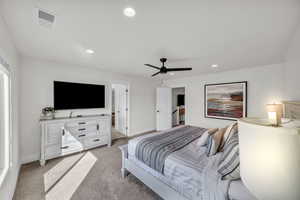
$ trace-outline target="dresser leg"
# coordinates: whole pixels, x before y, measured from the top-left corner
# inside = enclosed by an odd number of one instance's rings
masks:
[[[43,166],[41,167],[45,166],[46,161],[44,160],[40,160],[40,166]]]

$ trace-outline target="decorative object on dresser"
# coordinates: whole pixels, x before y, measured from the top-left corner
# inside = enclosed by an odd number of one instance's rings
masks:
[[[54,119],[55,117],[55,111],[53,107],[46,107],[42,109],[42,119]]]
[[[298,118],[288,119],[287,122],[282,122],[281,126],[274,127],[268,119],[251,119],[247,118],[239,120],[238,124],[239,128],[240,158],[240,165],[241,177],[248,189],[260,200],[280,200],[284,199],[295,200],[300,200],[300,192],[299,188],[300,182],[300,129],[298,124],[300,115],[300,103],[293,103],[292,106],[288,102],[284,102],[284,118],[291,118],[290,113],[293,112],[295,116],[299,116]]]
[[[91,116],[68,118],[58,118],[50,120],[48,119],[40,119],[41,131],[41,155],[40,162],[41,166],[45,165],[45,161],[50,159],[67,155],[89,149],[100,146],[105,145],[111,146],[111,115],[95,115]]]
[[[217,84],[205,84],[205,117],[208,118],[224,119],[229,120],[234,120],[248,116],[247,115],[247,82],[246,81],[242,82],[223,83]]]

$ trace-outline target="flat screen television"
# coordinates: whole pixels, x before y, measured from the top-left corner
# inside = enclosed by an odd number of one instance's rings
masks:
[[[104,108],[105,108],[105,85],[84,84],[80,83],[72,83],[68,82],[54,81],[54,110],[81,109]]]
[[[177,106],[181,106],[185,105],[185,95],[177,95]]]

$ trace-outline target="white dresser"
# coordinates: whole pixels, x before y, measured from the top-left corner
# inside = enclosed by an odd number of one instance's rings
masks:
[[[40,120],[41,130],[41,154],[40,163],[42,166],[45,165],[45,161],[50,159],[67,155],[89,149],[100,146],[105,145],[111,146],[111,115],[93,115],[95,116],[90,116],[71,118],[59,118],[48,120]]]

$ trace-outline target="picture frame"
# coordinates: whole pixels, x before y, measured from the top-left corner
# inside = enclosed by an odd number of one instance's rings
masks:
[[[243,81],[239,82],[218,83],[214,84],[205,84],[204,89],[204,112],[205,118],[210,118],[226,120],[232,120],[236,121],[237,119],[247,117],[247,81]]]

